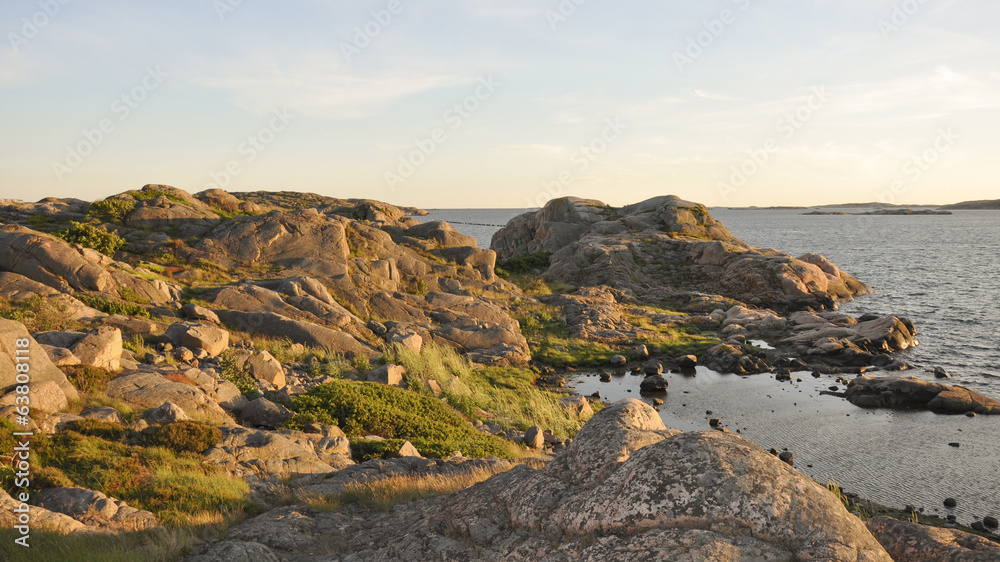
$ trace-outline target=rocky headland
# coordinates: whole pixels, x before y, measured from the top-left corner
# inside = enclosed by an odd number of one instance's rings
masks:
[[[144,558],[175,559],[189,551],[189,560],[424,559],[766,559],[890,560],[888,553],[838,497],[747,440],[721,431],[683,433],[665,428],[652,406],[635,400],[611,405],[565,392],[567,368],[641,371],[648,387],[666,388],[665,372],[701,364],[722,372],[788,377],[792,372],[854,373],[909,369],[899,352],[917,344],[914,323],[902,317],[853,317],[837,312],[838,304],[872,290],[822,256],[754,248],[734,237],[700,205],[667,196],[620,208],[567,197],[509,221],[486,251],[445,222],[419,222],[419,211],[370,200],[345,200],[294,192],[190,193],[165,185],[149,185],[95,202],[67,199],[0,202],[0,454],[11,455],[15,431],[33,431],[30,482],[18,481],[13,470],[0,467],[0,537],[13,541],[13,511],[28,495],[34,529],[66,537],[50,546],[79,554],[74,536],[115,535],[107,548],[140,549]],[[953,413],[999,413],[996,403],[957,387],[920,388],[884,375],[855,379],[844,396],[862,407],[918,407]],[[30,383],[18,380],[18,349],[31,358]]]

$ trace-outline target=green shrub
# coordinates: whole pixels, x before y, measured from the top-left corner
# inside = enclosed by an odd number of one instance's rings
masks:
[[[103,225],[95,226],[95,225],[71,221],[68,229],[54,234],[71,244],[79,244],[85,247],[91,248],[112,257],[126,241],[114,232],[108,231]]]
[[[128,191],[127,194],[140,201],[154,199],[161,196],[165,197],[169,200],[180,203],[187,204],[187,201],[180,197],[173,194],[157,190],[150,189],[148,190],[138,190]]]
[[[91,203],[86,217],[101,220],[107,222],[115,222],[119,223],[123,222],[125,217],[133,211],[137,202],[130,199],[106,199],[101,201],[96,201]]]
[[[402,446],[406,440],[402,439],[368,440],[364,439],[355,439],[350,441],[351,455],[352,459],[356,462],[361,462],[369,460],[385,458],[389,454],[397,452]]]
[[[151,316],[148,310],[139,304],[110,300],[102,297],[85,295],[78,295],[77,298],[89,306],[107,313],[115,315],[134,316],[150,318]]]
[[[185,420],[164,425],[152,430],[148,438],[149,443],[167,448],[178,453],[188,452],[193,453],[201,453],[221,442],[221,429],[205,423]]]
[[[292,399],[292,410],[298,413],[289,423],[289,427],[299,427],[309,421],[338,425],[349,437],[376,435],[388,439],[408,439],[424,455],[437,457],[450,455],[455,451],[460,451],[467,456],[474,457],[496,456],[510,458],[514,453],[508,443],[497,437],[475,430],[461,414],[436,399],[401,389],[372,383],[336,381],[315,388]]]
[[[261,395],[258,385],[254,377],[250,375],[248,369],[239,367],[231,351],[227,349],[220,357],[219,365],[221,369],[218,376],[234,384],[247,399],[255,399]]]
[[[543,271],[547,270],[550,264],[550,259],[551,253],[547,252],[538,252],[500,261],[495,270],[500,277],[507,277],[511,275],[525,274],[533,272],[537,270]]]
[[[146,304],[148,301],[142,297],[132,289],[127,287],[122,287],[117,290],[119,295],[123,300],[134,303],[141,304]]]
[[[84,419],[70,422],[65,425],[64,429],[71,431],[75,431],[83,435],[96,437],[110,441],[123,441],[128,437],[135,433],[119,424],[95,419]]]

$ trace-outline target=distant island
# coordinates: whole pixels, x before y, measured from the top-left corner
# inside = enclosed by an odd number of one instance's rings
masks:
[[[953,215],[954,213],[949,211],[925,209],[916,210],[909,208],[901,209],[878,209],[874,211],[859,213],[821,211],[820,210],[803,213],[803,215],[897,215],[901,216],[910,215]]]
[[[1000,210],[1000,199],[995,200],[987,200],[969,201],[939,207],[940,209],[963,210]]]

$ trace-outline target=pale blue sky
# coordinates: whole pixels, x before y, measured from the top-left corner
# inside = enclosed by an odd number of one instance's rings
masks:
[[[881,200],[899,203],[940,203],[1000,197],[1000,4],[985,0],[734,0],[688,1],[526,0],[348,0],[178,0],[168,3],[65,0],[9,1],[0,6],[0,114],[0,197],[34,200],[44,196],[99,198],[150,183],[166,183],[194,192],[218,185],[230,190],[298,190],[343,197],[367,197],[425,207],[525,207],[555,195],[579,195],[621,205],[668,192],[711,205],[789,205]]]

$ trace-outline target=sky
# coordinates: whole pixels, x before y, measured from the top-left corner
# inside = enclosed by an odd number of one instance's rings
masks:
[[[520,208],[538,206],[550,198],[573,195],[621,205],[668,193],[712,206],[808,205],[873,201],[898,204],[938,204],[1000,197],[1000,5],[992,0],[618,0],[175,0],[169,3],[96,0],[6,0],[0,7],[0,197],[33,201],[48,196],[95,200],[152,182],[172,185],[193,193],[207,189],[304,191],[337,197],[361,197],[426,208]]]

